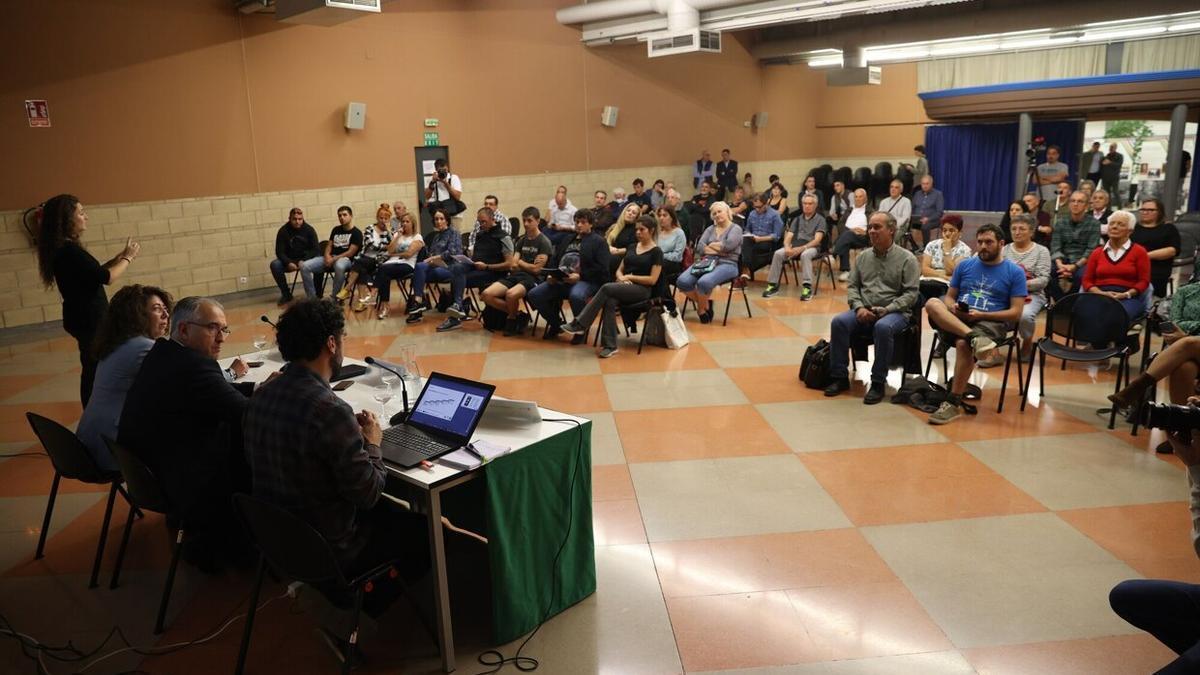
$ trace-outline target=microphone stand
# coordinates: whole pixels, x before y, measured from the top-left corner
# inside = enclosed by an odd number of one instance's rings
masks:
[[[269,325],[273,328],[277,328],[276,324],[271,321],[266,314],[260,316],[260,320],[265,323]]]

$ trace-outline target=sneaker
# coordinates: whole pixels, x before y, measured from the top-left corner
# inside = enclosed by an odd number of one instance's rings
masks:
[[[281,295],[281,297],[277,302],[277,306],[285,306],[293,301],[293,296],[290,294]]]
[[[409,297],[405,305],[405,314],[413,314],[415,309],[419,303],[413,297]]]
[[[762,296],[764,298],[769,298],[775,296],[779,291],[779,284],[774,284],[768,283],[767,288],[763,291]]]
[[[461,328],[462,323],[461,319],[453,316],[448,316],[445,321],[436,328],[436,332],[446,332],[459,329]]]
[[[990,338],[979,332],[973,331],[970,340],[973,352],[976,359],[985,359],[990,357],[991,353],[996,347],[996,343]]]
[[[605,347],[600,350],[598,356],[603,359],[610,358],[618,354],[618,348],[609,348]]]
[[[446,312],[451,318],[461,319],[466,317],[467,315],[462,306],[461,302],[457,303],[452,303],[447,307]]]
[[[962,407],[948,400],[942,402],[937,410],[929,415],[928,420],[929,424],[940,425],[947,424],[962,415]]]
[[[886,393],[886,384],[879,382],[873,382],[864,397],[863,403],[867,405],[875,405],[882,401]]]
[[[842,271],[838,276],[838,280],[842,282],[847,282],[849,279],[850,271]]]
[[[574,335],[582,335],[586,334],[586,329],[580,325],[577,321],[573,319],[562,327],[563,330]]]
[[[415,298],[410,298],[408,305],[405,312],[410,315],[416,315],[418,316],[431,309],[431,306],[427,298],[419,301],[415,300]]]
[[[405,320],[406,324],[414,324],[422,322],[423,318],[422,314],[413,314],[407,316]]]
[[[348,287],[343,287],[335,296],[336,300],[340,302],[345,302],[350,296],[350,291]]]
[[[570,342],[571,345],[579,345],[586,344],[587,340],[586,334],[578,334],[573,336]]]
[[[802,285],[801,294],[801,301],[808,301],[812,300],[813,294],[811,285],[807,284]]]
[[[547,326],[542,337],[543,340],[550,340],[554,339],[563,332],[561,326]]]
[[[506,337],[512,337],[517,335],[519,331],[518,330],[517,322],[516,318],[506,318],[503,334]]]
[[[834,378],[831,382],[824,390],[824,396],[829,397],[833,397],[838,395],[841,393],[850,389],[850,384],[848,378],[842,377],[844,378]]]
[[[981,368],[991,368],[999,366],[1005,363],[1006,358],[998,352],[1000,351],[994,349],[989,357],[977,361],[976,365]]]

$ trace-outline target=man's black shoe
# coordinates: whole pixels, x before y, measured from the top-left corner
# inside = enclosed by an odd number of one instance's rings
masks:
[[[547,340],[551,340],[555,338],[562,333],[561,327],[557,326],[547,326],[542,339]]]
[[[886,385],[883,383],[877,383],[873,382],[870,386],[863,400],[864,404],[869,405],[873,405],[882,401],[886,393]]]
[[[827,397],[834,397],[845,391],[849,390],[850,386],[848,378],[835,378],[825,389],[823,394]]]
[[[573,336],[571,340],[570,344],[575,345],[585,344],[587,341],[587,334],[578,334]]]

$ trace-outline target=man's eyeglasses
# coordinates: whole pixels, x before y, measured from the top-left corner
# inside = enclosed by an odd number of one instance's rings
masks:
[[[194,322],[188,321],[189,324],[215,332],[219,332],[227,336],[231,334],[231,330],[228,326],[224,326],[217,322],[203,323]]]

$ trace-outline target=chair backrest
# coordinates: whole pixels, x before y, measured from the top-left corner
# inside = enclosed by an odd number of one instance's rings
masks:
[[[869,196],[871,195],[873,174],[870,168],[866,167],[860,167],[854,171],[853,179],[854,189],[863,189],[867,191]]]
[[[143,510],[166,514],[172,511],[170,502],[153,472],[131,451],[110,438],[104,437],[104,441],[117,462],[131,498],[136,505]]]
[[[1057,335],[1074,341],[1087,343],[1095,349],[1124,342],[1129,329],[1129,319],[1120,302],[1106,295],[1094,293],[1073,293],[1060,298],[1048,311],[1046,321],[1046,337]]]
[[[871,192],[873,197],[877,200],[881,200],[889,195],[889,188],[890,184],[893,179],[893,168],[890,162],[878,162],[874,168],[872,176],[872,187]]]
[[[509,217],[508,220],[510,224],[513,235],[519,236],[519,234],[522,230],[521,225],[521,221],[516,217]]]
[[[239,493],[233,496],[234,506],[247,527],[256,546],[269,563],[287,577],[308,583],[335,580],[345,584],[345,580],[328,543],[313,527],[295,515],[280,507],[253,496]]]
[[[848,191],[852,191],[853,176],[853,172],[849,166],[842,166],[835,170],[832,175],[831,188],[832,191],[832,181],[840,181],[844,183]]]
[[[101,469],[88,449],[70,430],[55,421],[28,411],[25,415],[30,425],[49,456],[56,471],[64,477],[90,483],[111,483],[112,477]]]
[[[903,192],[907,194],[912,191],[914,180],[914,175],[912,169],[907,165],[901,165],[895,174],[895,178],[901,181],[903,186]]]
[[[1181,248],[1176,257],[1177,258],[1190,258],[1195,256],[1197,246],[1200,246],[1200,218],[1188,218],[1194,214],[1185,214],[1174,224],[1179,233],[1181,241]]]

